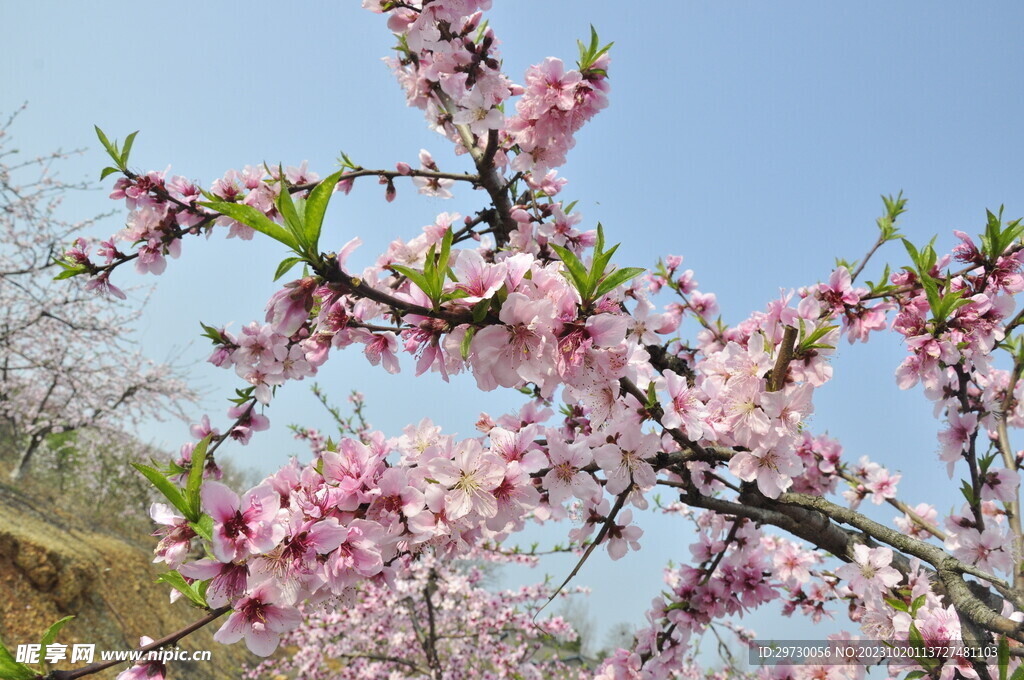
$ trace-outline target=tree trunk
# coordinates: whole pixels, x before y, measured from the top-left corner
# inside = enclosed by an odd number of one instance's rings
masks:
[[[17,483],[23,478],[28,469],[32,457],[42,440],[34,434],[29,443],[19,458],[18,462],[10,472],[9,479],[12,483]]]

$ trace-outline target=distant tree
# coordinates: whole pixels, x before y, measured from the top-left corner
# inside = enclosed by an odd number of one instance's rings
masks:
[[[533,678],[552,680],[581,680],[592,677],[594,671],[576,651],[577,631],[566,617],[554,614],[534,618],[546,600],[553,594],[554,588],[543,584],[495,592],[483,587],[485,572],[479,565],[514,561],[531,561],[527,556],[507,556],[484,550],[473,553],[473,564],[430,556],[414,561],[402,560],[373,579],[357,582],[335,607],[308,607],[304,623],[281,639],[281,643],[296,653],[271,659],[250,670],[252,678],[299,677],[309,680],[367,680],[379,678],[404,679],[433,677],[434,671],[444,669],[444,677]]]
[[[116,303],[108,298],[126,299],[125,293],[103,281],[85,283],[53,281],[63,270],[53,263],[72,244],[70,252],[86,258],[89,247],[85,240],[71,238],[91,225],[96,219],[72,222],[63,219],[61,206],[70,193],[89,188],[86,183],[67,183],[58,178],[56,168],[76,152],[56,151],[42,156],[24,157],[12,145],[10,129],[20,109],[0,126],[0,425],[4,457],[11,460],[10,479],[18,482],[51,436],[86,429],[119,431],[143,418],[164,416],[193,396],[173,367],[148,361],[131,342],[131,330],[141,310],[138,304]],[[95,295],[96,287],[104,288],[105,298]]]

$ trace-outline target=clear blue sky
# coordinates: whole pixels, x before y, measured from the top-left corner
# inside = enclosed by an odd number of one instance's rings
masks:
[[[665,252],[684,255],[705,291],[717,292],[726,319],[736,322],[786,288],[826,279],[835,257],[859,258],[871,243],[882,194],[903,190],[910,201],[902,230],[918,242],[938,233],[940,247],[952,245],[951,229],[979,232],[985,210],[1005,203],[1010,217],[1024,213],[1020,164],[1024,8],[1017,2],[660,3],[656,11],[640,11],[638,2],[499,0],[489,17],[503,44],[506,71],[515,79],[547,55],[573,60],[576,42],[593,22],[604,39],[614,40],[611,106],[583,130],[563,172],[589,226],[600,220],[612,240],[623,242],[616,259],[622,265],[650,266]],[[446,169],[465,169],[441,138],[427,130],[419,111],[405,109],[402,93],[380,61],[393,43],[382,19],[346,2],[205,4],[190,8],[140,3],[0,3],[5,42],[0,64],[0,113],[30,102],[14,133],[26,153],[86,146],[87,154],[64,169],[65,178],[96,177],[105,160],[91,132],[94,122],[118,137],[140,128],[132,164],[180,173],[208,183],[228,169],[259,162],[294,164],[305,160],[325,175],[341,149],[365,167],[389,167],[427,147]],[[852,459],[866,454],[906,473],[902,497],[913,503],[927,499],[944,509],[959,502],[935,456],[937,424],[920,393],[899,393],[891,375],[905,352],[894,337],[867,346],[843,347],[835,361],[836,379],[819,392],[813,428],[840,437]],[[222,394],[239,383],[233,374],[201,365],[207,347],[195,339],[199,321],[240,325],[260,317],[282,249],[271,243],[189,242],[159,282],[141,330],[151,356],[189,363],[209,392],[208,409],[223,422]],[[497,414],[516,402],[509,394],[478,394],[469,380],[394,379],[353,356],[337,358],[318,379],[342,400],[351,387],[367,394],[371,421],[387,432],[427,415],[450,430],[469,435],[481,408]],[[395,237],[411,238],[440,211],[471,212],[483,199],[465,192],[448,202],[422,198],[402,183],[396,203],[384,204],[380,186],[367,182],[336,202],[330,216],[336,246],[359,234],[366,243],[352,261],[363,267]],[[595,558],[578,579],[594,587],[590,610],[605,620],[640,621],[668,559],[687,559],[688,534],[665,519],[649,519],[644,550],[617,563]],[[238,457],[267,470],[300,449],[283,426],[289,422],[320,423],[303,385],[290,385],[270,409],[273,430]],[[145,438],[175,448],[188,434],[180,423],[147,429]],[[68,210],[86,216],[111,207],[102,192],[75,197]],[[894,245],[879,258],[902,265],[902,253]],[[769,617],[756,617],[750,625],[769,629]],[[113,217],[103,233],[119,228]]]

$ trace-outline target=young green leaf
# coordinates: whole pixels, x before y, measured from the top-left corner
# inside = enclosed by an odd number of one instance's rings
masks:
[[[304,259],[300,257],[287,257],[277,267],[273,280],[276,281],[293,268],[297,264],[304,261]]]
[[[575,254],[563,247],[555,244],[549,244],[552,249],[556,252],[565,266],[570,279],[582,297],[586,297],[589,274]]]
[[[460,344],[460,350],[463,361],[464,360],[468,359],[472,340],[475,335],[476,327],[470,326],[467,330]]]
[[[117,145],[111,143],[103,131],[99,127],[94,125],[94,128],[101,143],[104,147],[108,154],[117,165],[121,168],[121,161],[120,154],[117,149]]]
[[[207,450],[212,438],[212,433],[200,441],[195,447],[191,456],[191,465],[186,485],[185,498],[189,511],[185,515],[187,519],[193,522],[198,521],[202,514],[200,495],[204,472]]]
[[[897,611],[904,612],[909,612],[909,609],[907,605],[904,601],[897,598],[889,597],[883,597],[884,602]]]
[[[322,180],[311,192],[305,203],[304,218],[308,240],[314,244],[318,244],[327,207],[337,184],[345,169],[342,169]]]
[[[290,192],[283,170],[279,168],[280,188],[276,204],[288,230],[293,237],[302,247],[301,252],[309,253],[310,244],[306,237],[306,232],[303,217],[297,209]]]
[[[616,270],[607,275],[598,286],[594,294],[595,299],[599,298],[614,289],[632,279],[644,273],[646,270],[642,268],[632,267],[625,268]]]
[[[180,489],[168,480],[163,474],[151,467],[138,463],[133,462],[132,466],[145,476],[165,497],[172,505],[186,516],[189,512],[187,503]]]
[[[491,299],[484,299],[474,305],[472,309],[472,318],[475,323],[482,323],[486,317],[491,303]]]
[[[416,285],[429,297],[431,297],[432,284],[424,273],[402,265],[391,265],[390,268],[406,277]]]
[[[213,521],[211,516],[204,514],[200,518],[198,522],[190,522],[189,525],[199,536],[209,541],[212,541]]]
[[[73,277],[84,273],[88,270],[83,266],[78,266],[76,267],[68,267],[54,277],[54,280],[61,280]]]
[[[125,141],[123,149],[121,150],[119,164],[122,169],[126,169],[131,149],[135,138],[139,131],[135,131],[128,135]]]
[[[41,639],[41,646],[45,648],[56,640],[57,636],[66,623],[75,618],[75,615],[69,615],[57,621],[48,628]]]
[[[249,205],[220,201],[212,201],[199,204],[215,211],[250,227],[286,245],[297,252],[301,251],[300,244],[290,232],[270,219],[259,210]]]
[[[189,584],[179,572],[173,570],[162,574],[156,579],[156,583],[166,583],[181,593],[194,604],[204,608],[208,607],[206,600],[191,584]]]
[[[39,676],[39,674],[23,664],[17,662],[3,644],[0,644],[0,680],[33,680]]]

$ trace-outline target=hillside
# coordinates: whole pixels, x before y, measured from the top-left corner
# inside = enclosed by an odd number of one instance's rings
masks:
[[[169,605],[168,588],[151,585],[160,570],[151,563],[151,541],[143,544],[109,533],[94,530],[72,516],[51,512],[47,507],[9,487],[0,485],[0,636],[12,652],[19,643],[35,643],[50,624],[67,615],[77,616],[64,629],[57,641],[67,644],[94,643],[97,650],[125,650],[135,648],[141,635],[158,638],[179,629],[203,615],[182,601]],[[182,649],[213,651],[211,662],[169,662],[169,677],[193,680],[218,680],[240,678],[240,664],[254,659],[242,645],[224,646],[211,641],[217,623],[182,640]],[[106,680],[114,678],[126,665],[90,677]]]

